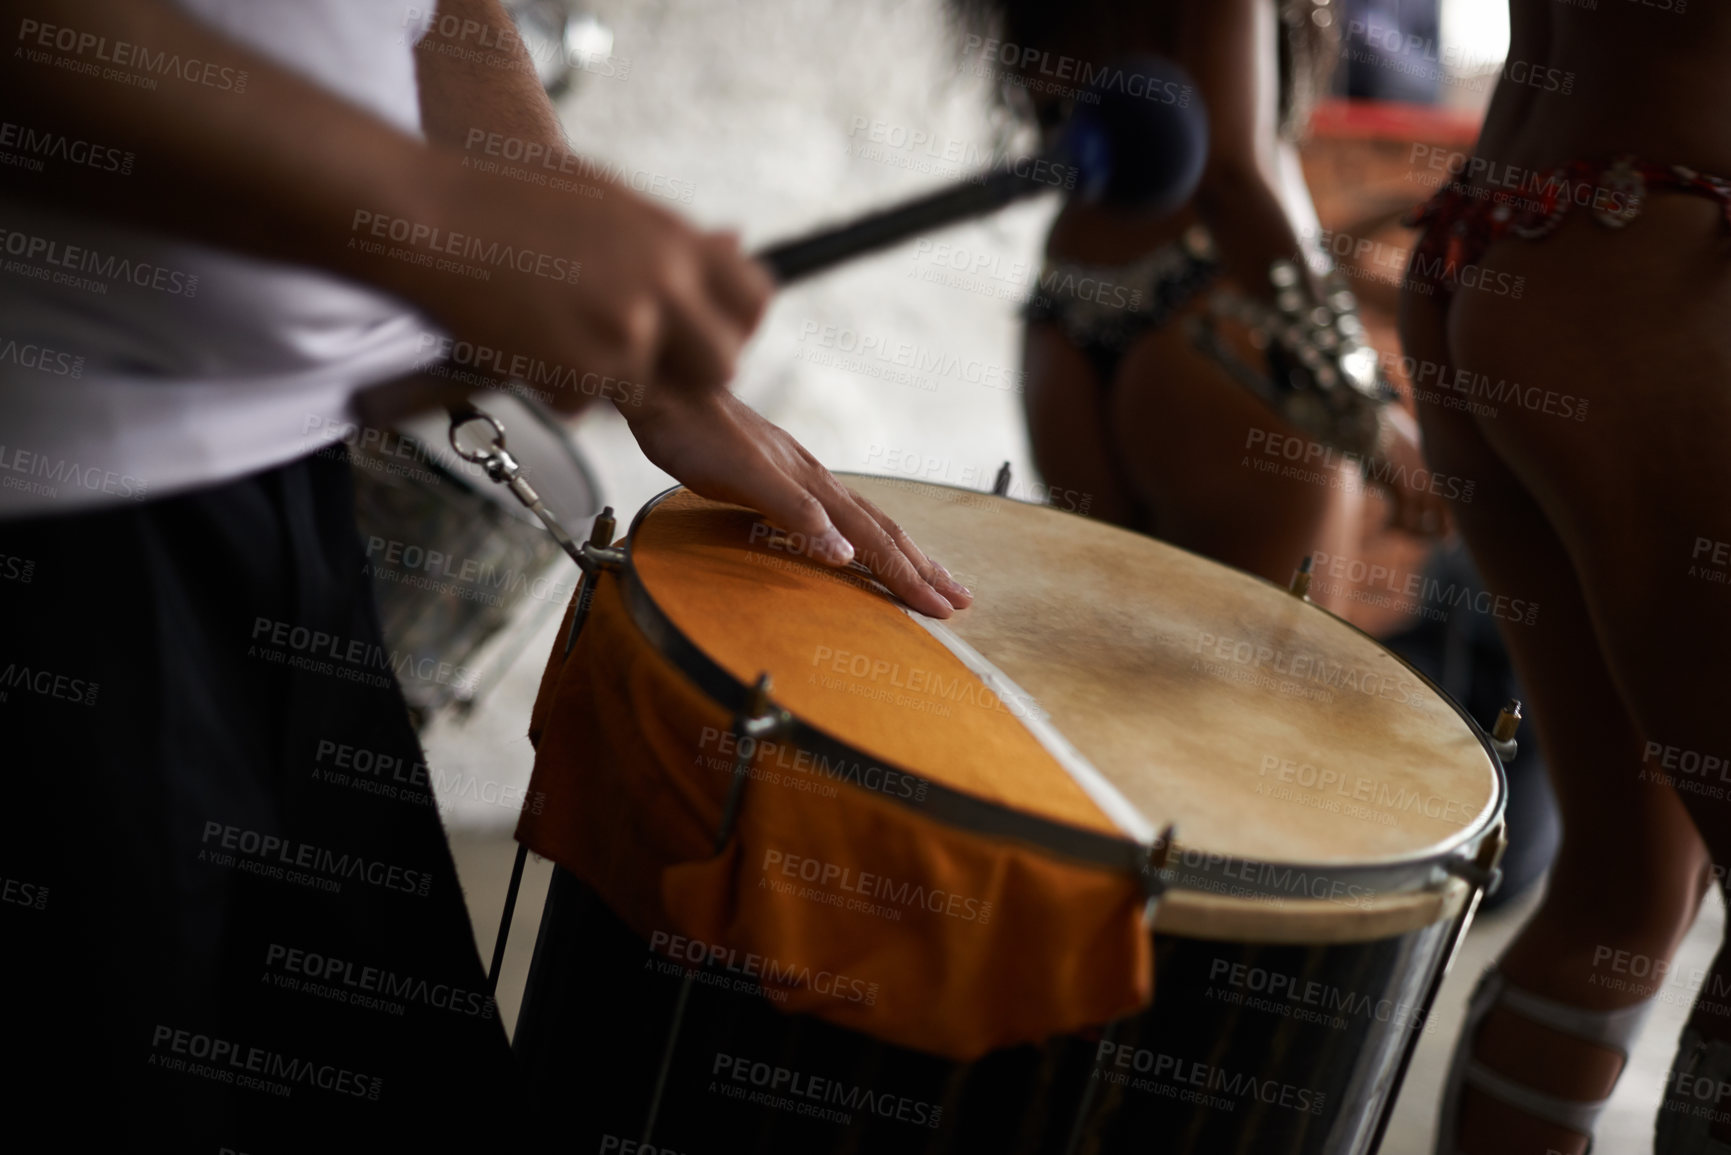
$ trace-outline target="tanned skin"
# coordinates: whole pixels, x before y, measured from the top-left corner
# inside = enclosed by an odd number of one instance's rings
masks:
[[[1563,821],[1563,838],[1543,903],[1500,961],[1512,984],[1564,1003],[1597,1010],[1628,1006],[1656,992],[1657,984],[1615,984],[1606,951],[1631,951],[1654,963],[1671,959],[1710,884],[1709,863],[1731,863],[1731,796],[1673,789],[1665,778],[1691,779],[1648,747],[1713,754],[1731,750],[1731,588],[1690,573],[1731,530],[1731,244],[1720,205],[1690,196],[1654,193],[1626,229],[1608,229],[1578,208],[1545,240],[1500,240],[1481,259],[1492,274],[1526,278],[1520,299],[1461,289],[1449,300],[1408,293],[1403,302],[1403,338],[1408,355],[1581,399],[1589,408],[1583,422],[1511,404],[1486,417],[1425,405],[1419,412],[1428,456],[1437,469],[1477,479],[1476,495],[1453,512],[1492,593],[1517,594],[1543,607],[1537,623],[1503,629],[1544,747]],[[1546,0],[1512,0],[1511,64],[1497,90],[1476,151],[1482,159],[1530,171],[1622,155],[1731,175],[1731,8],[1672,0],[1577,7]],[[1473,1047],[1480,1062],[1539,1092],[1581,1101],[1604,1096],[1621,1066],[1616,1056],[1501,1011],[1491,1014]],[[1461,1112],[1460,1148],[1475,1155],[1585,1151],[1587,1140],[1468,1090]],[[1731,1039],[1731,1021],[1698,1007],[1691,1021],[1708,1038]],[[1731,970],[1722,947],[1707,989],[1731,990]]]
[[[942,618],[972,598],[879,510],[847,490],[797,442],[738,401],[727,389],[739,354],[772,297],[772,280],[726,233],[705,233],[616,184],[598,198],[578,197],[464,168],[461,150],[468,131],[478,126],[565,148],[553,110],[498,0],[442,0],[438,14],[486,25],[497,54],[517,57],[517,68],[440,52],[438,27],[416,54],[427,142],[414,139],[217,32],[164,0],[15,0],[0,7],[1,26],[22,41],[34,21],[247,70],[245,92],[214,94],[196,84],[168,84],[140,93],[18,58],[0,70],[0,104],[21,121],[132,150],[139,162],[124,179],[86,169],[64,179],[0,170],[5,195],[37,199],[245,254],[320,268],[400,297],[444,325],[455,337],[554,364],[646,385],[641,401],[619,407],[649,459],[701,494],[752,507],[814,543],[813,555],[834,565],[858,558],[911,607]],[[575,284],[503,267],[485,282],[370,255],[348,245],[358,209],[582,262]],[[575,413],[591,397],[556,396],[556,406]],[[379,411],[404,408],[400,398],[372,399]],[[415,402],[433,399],[413,384]]]

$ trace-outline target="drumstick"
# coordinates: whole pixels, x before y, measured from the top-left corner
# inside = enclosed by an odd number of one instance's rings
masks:
[[[1092,87],[1081,94],[1056,144],[1040,156],[1021,158],[943,190],[772,246],[756,254],[783,286],[852,259],[940,227],[987,214],[1022,199],[1053,190],[1069,191],[1088,202],[1160,216],[1188,201],[1199,179],[1207,153],[1207,117],[1199,96],[1181,67],[1156,56],[1141,56],[1104,71]]]
[[[1200,177],[1208,149],[1207,117],[1198,92],[1181,67],[1161,57],[1144,54],[1103,70],[1080,95],[1054,146],[1041,156],[1022,158],[941,191],[767,248],[757,255],[783,286],[929,230],[986,214],[1028,196],[1059,189],[1077,194],[1085,201],[1149,215],[1161,215],[1188,201]],[[493,479],[508,486],[575,559],[580,550],[538,500],[504,447],[504,431],[495,420],[465,402],[450,405],[452,447],[467,460],[485,465]],[[459,446],[457,431],[472,422],[486,422],[491,434],[480,448]]]

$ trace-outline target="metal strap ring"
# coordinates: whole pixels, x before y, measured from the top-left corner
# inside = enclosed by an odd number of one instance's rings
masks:
[[[492,415],[471,406],[451,408],[452,419],[448,436],[453,450],[458,456],[471,463],[485,465],[498,456],[506,447],[506,435],[503,425]],[[471,452],[459,443],[459,430],[477,421],[484,421],[491,427],[494,436],[491,442],[482,450]]]

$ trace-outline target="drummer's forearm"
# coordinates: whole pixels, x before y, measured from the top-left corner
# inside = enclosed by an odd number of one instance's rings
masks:
[[[423,143],[199,21],[165,0],[39,0],[6,6],[16,56],[0,72],[0,107],[20,130],[100,143],[130,157],[122,171],[61,165],[37,172],[0,167],[0,188],[5,195],[127,223],[246,254],[324,268],[384,286],[393,262],[365,261],[354,248],[356,213],[385,214],[395,219],[425,220],[435,215],[437,192],[456,163],[436,154]],[[187,70],[166,73],[151,89],[129,90],[82,67],[97,56],[112,62],[125,58],[185,61]]]
[[[432,144],[482,156],[523,156],[527,146],[540,145],[557,155],[567,150],[559,118],[536,73],[531,55],[498,0],[440,0],[429,30],[415,48],[423,130]]]

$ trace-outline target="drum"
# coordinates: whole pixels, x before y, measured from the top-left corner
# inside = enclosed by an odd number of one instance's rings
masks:
[[[575,582],[561,550],[543,526],[507,492],[490,481],[481,467],[459,458],[448,444],[449,416],[436,411],[387,431],[362,430],[348,443],[356,487],[356,512],[383,630],[403,692],[420,727],[443,709],[469,710],[486,684],[484,668],[500,669],[531,634],[541,614],[554,612],[570,598]],[[509,429],[510,447],[546,503],[572,532],[582,533],[601,508],[595,482],[567,432],[555,416],[536,403],[491,391],[476,398]]]
[[[941,623],[907,612],[860,569],[826,570],[750,512],[673,490],[650,503],[568,614],[568,637],[551,655],[531,726],[542,812],[521,818],[518,839],[557,864],[514,1043],[558,1143],[572,1150],[636,1152],[1164,1152],[1346,1155],[1373,1151],[1437,987],[1500,853],[1504,779],[1486,735],[1422,677],[1360,632],[1286,590],[1138,535],[1042,506],[897,479],[848,477],[978,595],[974,606]]]

